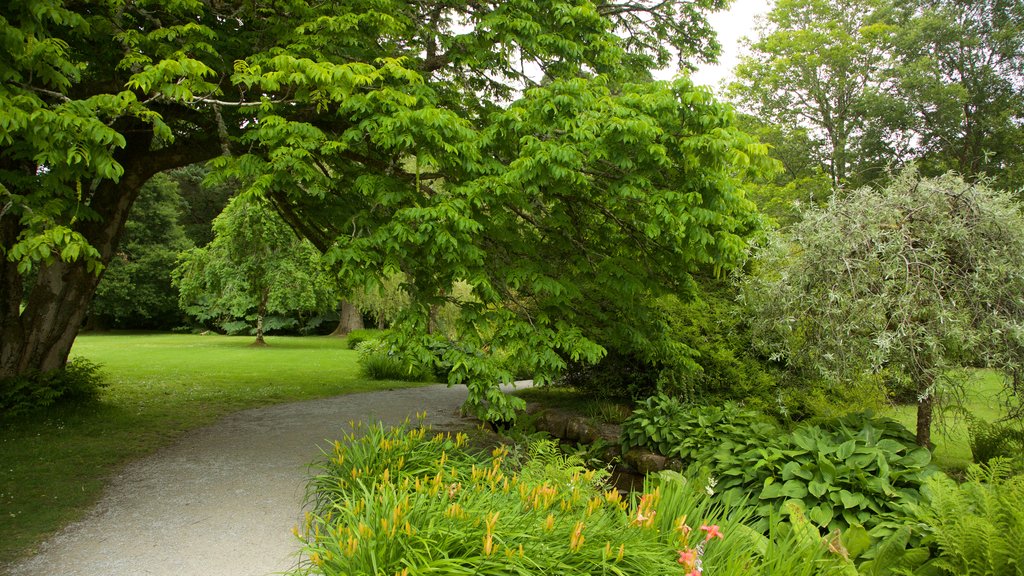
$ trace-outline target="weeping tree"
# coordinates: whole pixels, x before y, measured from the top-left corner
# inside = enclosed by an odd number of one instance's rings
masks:
[[[756,329],[761,347],[778,358],[787,358],[792,366],[818,373],[836,386],[885,369],[909,379],[917,400],[917,442],[928,446],[936,398],[948,387],[962,384],[966,367],[987,367],[1004,371],[1009,391],[1019,394],[1024,356],[1024,213],[1009,193],[966,182],[955,174],[923,179],[910,167],[881,189],[867,187],[834,195],[825,207],[809,209],[802,221],[789,228],[789,238],[764,253],[759,275],[750,277],[745,295],[759,310]]]
[[[206,246],[183,252],[179,264],[173,272],[174,284],[179,290],[181,308],[201,321],[213,321],[225,328],[249,327],[256,338],[254,345],[265,345],[264,334],[269,328],[266,321],[271,314],[286,317],[285,327],[294,323],[296,316],[330,311],[339,299],[336,279],[321,262],[321,255],[309,242],[296,236],[277,214],[256,200],[236,196],[213,222],[214,239]]]

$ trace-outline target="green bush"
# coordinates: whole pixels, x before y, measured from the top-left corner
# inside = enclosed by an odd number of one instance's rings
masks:
[[[387,333],[386,331],[375,329],[358,329],[350,332],[346,337],[346,341],[345,343],[348,349],[355,350],[359,344],[367,340],[378,340],[383,338]]]
[[[0,381],[0,414],[13,416],[51,405],[57,402],[70,400],[83,401],[94,399],[102,388],[107,386],[100,371],[100,366],[83,358],[74,358],[62,369],[44,373],[32,373]]]
[[[389,344],[382,340],[370,339],[359,343],[356,348],[359,354],[358,361],[360,367],[366,377],[377,380],[424,381],[431,378],[433,374],[430,369],[410,361],[398,352]]]
[[[658,386],[663,366],[646,361],[636,354],[624,353],[610,348],[606,354],[597,364],[588,364],[581,362],[569,362],[556,384],[582,392],[594,398],[633,401],[652,396],[658,392]]]
[[[621,436],[624,451],[636,447],[644,447],[668,457],[678,457],[687,462],[701,461],[713,447],[727,444],[733,446],[739,443],[758,445],[777,435],[780,430],[776,424],[759,412],[743,408],[734,403],[728,402],[722,407],[686,404],[673,397],[659,394],[640,403],[622,427]]]
[[[430,434],[426,429],[386,429],[378,426],[355,430],[326,454],[309,486],[310,512],[302,529],[295,530],[303,544],[304,560],[289,574],[426,576],[456,574],[531,575],[552,574],[637,576],[653,574],[693,574],[700,566],[707,575],[726,576],[783,574],[794,576],[848,574],[849,561],[832,552],[822,537],[796,522],[793,528],[766,538],[745,524],[750,510],[716,503],[706,495],[704,482],[690,480],[668,472],[649,479],[643,493],[627,500],[603,484],[604,473],[585,469],[578,458],[561,455],[553,441],[536,441],[520,452],[499,447],[488,457],[470,452],[465,435]]]
[[[729,281],[705,280],[700,284],[698,296],[687,303],[673,297],[665,297],[658,302],[666,318],[668,337],[686,352],[689,362],[678,362],[662,378],[672,380],[674,392],[683,392],[692,398],[699,398],[703,402],[733,400],[767,410],[775,407],[781,382],[777,371],[767,360],[756,355],[753,351],[749,326],[744,322],[747,317],[737,299],[737,290]]]
[[[832,420],[819,425],[804,423],[788,433],[759,413],[730,404],[720,408],[684,404],[665,396],[657,396],[644,403],[622,426],[623,448],[641,446],[670,457],[680,457],[692,473],[702,471],[715,479],[715,489],[729,501],[749,499],[762,520],[761,527],[767,530],[769,518],[786,510],[785,503],[796,500],[808,519],[824,531],[844,530],[854,526],[866,526],[874,537],[887,536],[900,526],[906,515],[906,507],[919,502],[921,483],[936,470],[930,464],[931,452],[914,444],[914,436],[895,420],[859,415]]]

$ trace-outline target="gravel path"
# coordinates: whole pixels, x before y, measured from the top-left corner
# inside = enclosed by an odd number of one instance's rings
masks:
[[[191,431],[170,447],[130,464],[112,480],[95,509],[81,521],[65,528],[42,546],[38,554],[12,567],[11,576],[145,576],[264,576],[294,567],[298,545],[290,530],[300,522],[302,500],[308,465],[319,456],[319,446],[342,436],[351,420],[380,421],[389,426],[426,411],[428,424],[441,431],[469,427],[474,422],[457,414],[466,396],[466,387],[436,386],[364,393],[260,408],[233,414],[210,426]]]

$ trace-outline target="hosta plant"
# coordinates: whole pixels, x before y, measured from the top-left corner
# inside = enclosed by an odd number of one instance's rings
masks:
[[[623,447],[642,446],[669,456],[681,457],[692,473],[700,471],[716,479],[715,490],[731,501],[749,499],[761,519],[760,527],[767,531],[771,515],[786,512],[785,502],[798,502],[807,519],[826,532],[864,525],[874,538],[888,536],[902,524],[906,506],[920,501],[920,485],[934,470],[928,450],[915,446],[913,435],[897,422],[868,414],[849,416],[819,424],[803,424],[788,433],[754,411],[727,404],[722,408],[682,404],[672,398],[654,397],[623,424]]]

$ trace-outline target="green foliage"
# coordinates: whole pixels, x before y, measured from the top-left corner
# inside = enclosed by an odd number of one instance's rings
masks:
[[[719,449],[711,460],[722,474],[720,489],[727,491],[732,483],[749,486],[753,477],[760,480],[758,499],[760,514],[766,517],[788,499],[800,500],[809,520],[826,531],[845,530],[851,527],[864,526],[872,537],[884,537],[900,527],[907,515],[906,507],[919,502],[921,486],[927,477],[936,472],[930,465],[931,455],[927,449],[916,446],[913,435],[893,420],[862,415],[855,415],[817,425],[801,425],[774,446],[747,453],[748,465],[757,472],[730,476],[727,466],[737,458]]]
[[[615,491],[603,492],[600,474],[582,469],[574,459],[562,457],[551,441],[532,445],[525,460],[506,461],[507,448],[496,448],[491,459],[469,454],[465,436],[431,435],[423,428],[411,430],[370,427],[335,444],[309,488],[313,508],[302,533],[306,560],[293,574],[447,574],[470,573],[541,574],[557,573],[684,574],[673,549],[657,539],[649,526],[631,525],[629,507]]]
[[[0,178],[13,193],[2,246],[39,241],[61,226],[88,234],[66,240],[107,253],[123,219],[117,208],[130,203],[142,182],[153,172],[214,158],[219,178],[238,181],[245,196],[261,199],[340,268],[345,291],[400,272],[405,276],[414,303],[396,334],[413,355],[430,354],[424,343],[414,341],[458,280],[474,291],[459,315],[458,344],[445,351],[450,383],[466,383],[481,414],[507,418],[515,407],[493,388],[510,377],[507,359],[542,378],[556,375],[568,359],[595,362],[607,347],[648,353],[662,345],[647,328],[658,320],[652,296],[689,292],[693,274],[716,274],[739,263],[756,217],[744,187],[744,177],[769,169],[765,148],[734,126],[732,110],[682,76],[673,82],[649,82],[651,69],[679,56],[681,65],[712,57],[718,49],[705,16],[727,5],[723,0],[643,1],[603,5],[567,0],[536,1],[319,3],[284,0],[270,11],[262,4],[132,2],[32,10],[22,1],[3,7],[1,60],[9,63],[0,92],[0,139],[11,152]],[[69,226],[79,208],[92,210],[96,226]],[[263,313],[239,305],[230,315],[238,319]],[[19,260],[54,252],[49,244]],[[64,268],[81,269],[66,262],[52,270],[59,279]],[[30,314],[33,329],[45,320]]]
[[[705,403],[732,400],[765,410],[773,408],[780,385],[777,368],[771,367],[767,359],[756,356],[752,347],[750,325],[738,300],[738,287],[730,280],[713,280],[705,279],[700,282],[696,297],[685,302],[675,297],[663,297],[658,304],[666,318],[667,336],[677,346],[678,354],[660,374],[661,390]]]
[[[879,176],[879,161],[883,170],[907,145],[907,134],[895,130],[881,131],[874,126],[879,120],[866,112],[874,101],[884,95],[886,48],[898,30],[893,5],[887,0],[781,0],[768,12],[760,38],[750,45],[750,53],[742,59],[735,72],[737,79],[730,87],[732,94],[763,121],[779,124],[794,132],[806,127],[803,136],[810,138],[810,156],[818,161],[834,187],[850,183],[861,184]]]
[[[936,175],[952,170],[970,177],[983,174],[998,187],[1009,190],[1019,189],[1024,182],[1021,168],[1024,151],[1019,144],[1024,131],[1019,120],[1024,114],[1024,87],[1018,82],[1024,43],[1024,1],[995,1],[929,0],[920,2],[920,7],[896,38],[891,76],[897,83],[896,95],[900,105],[890,107],[903,113],[899,120],[917,136],[915,154],[925,174]]]
[[[990,423],[978,418],[972,418],[968,427],[971,453],[975,462],[982,465],[987,464],[995,458],[1017,459],[1017,465],[1021,467],[1024,463],[1021,459],[1024,454],[1024,433],[1019,422],[999,423]]]
[[[178,294],[171,283],[171,272],[175,266],[179,253],[193,247],[179,221],[184,202],[173,179],[160,173],[145,185],[131,211],[115,256],[108,265],[98,286],[90,311],[94,323],[103,328],[169,329],[180,325],[183,317],[178,305]]]
[[[464,435],[431,434],[425,429],[391,429],[359,427],[325,454],[307,492],[312,509],[300,534],[306,558],[291,574],[530,574],[615,574],[620,575],[691,574],[700,566],[706,573],[734,576],[750,574],[784,574],[798,576],[851,574],[849,561],[834,553],[813,528],[806,525],[766,537],[746,526],[749,509],[717,503],[706,495],[704,483],[667,472],[647,480],[644,491],[625,502],[618,491],[605,489],[603,473],[586,470],[578,457],[562,455],[552,441],[534,441],[523,451],[498,446],[489,458],[469,452]]]
[[[355,350],[359,344],[367,340],[380,339],[387,334],[386,332],[378,329],[363,329],[359,330],[352,330],[346,337],[345,344],[348,349]]]
[[[1024,476],[1010,476],[1010,462],[996,458],[986,466],[972,465],[968,470],[967,481],[960,485],[939,474],[929,480],[925,487],[929,502],[924,507],[923,519],[930,529],[929,541],[937,545],[938,553],[933,565],[948,574],[975,574],[981,576],[1007,576],[1024,574],[1024,549],[1020,546],[1024,538]]]
[[[766,520],[787,510],[786,502],[796,502],[809,521],[826,532],[864,525],[874,537],[887,536],[906,516],[905,507],[920,501],[920,486],[933,471],[928,450],[916,447],[913,436],[895,420],[859,414],[818,424],[803,424],[787,433],[758,412],[731,405],[720,407],[687,405],[665,395],[649,399],[622,426],[623,449],[640,446],[671,457],[679,457],[691,471],[702,471],[715,479],[714,489],[733,501],[749,499],[766,529]]]
[[[232,333],[250,327],[260,340],[264,332],[295,324],[295,315],[312,314],[335,308],[338,300],[338,284],[321,261],[319,252],[307,241],[299,239],[276,214],[257,201],[239,196],[230,202],[223,213],[214,220],[215,239],[206,247],[192,249],[182,254],[173,278],[180,292],[180,304],[191,315],[202,321],[213,321]],[[274,314],[285,317],[274,320]]]
[[[385,340],[375,339],[367,339],[360,342],[354,348],[359,354],[359,365],[364,375],[369,378],[379,380],[421,381],[434,376],[430,366],[425,366],[411,361]]]
[[[751,307],[755,345],[767,356],[786,361],[794,371],[821,378],[835,388],[866,376],[879,382],[908,380],[920,405],[919,442],[927,443],[931,405],[944,387],[960,386],[963,366],[986,366],[1017,374],[1024,349],[1024,302],[1018,297],[1024,290],[1024,213],[1010,195],[950,174],[939,178],[920,178],[914,169],[906,169],[883,189],[864,188],[833,196],[825,208],[808,210],[801,222],[791,227],[788,242],[780,241],[761,252],[757,272],[750,276],[744,298]]]
[[[777,434],[779,430],[777,426],[758,412],[743,408],[730,402],[720,407],[686,404],[673,397],[660,394],[641,402],[630,417],[623,423],[622,432],[623,449],[627,450],[636,446],[645,447],[669,457],[679,457],[688,463],[703,460],[715,446],[738,442],[755,444]]]
[[[880,541],[865,557],[872,556],[858,565],[858,572],[864,576],[939,576],[942,572],[937,571],[930,561],[930,551],[926,546],[922,546],[913,542],[914,528],[909,525],[898,527],[890,536]]]
[[[658,382],[662,367],[654,365],[635,354],[628,354],[609,349],[597,363],[577,362],[569,362],[554,384],[561,387],[566,387],[601,399],[624,400],[634,401],[649,397],[658,392]]]
[[[64,368],[44,373],[29,373],[0,381],[0,414],[4,417],[13,417],[32,412],[59,402],[75,401],[80,402],[96,398],[102,388],[106,387],[108,383],[100,370],[100,366],[83,358],[76,358],[69,362]]]

